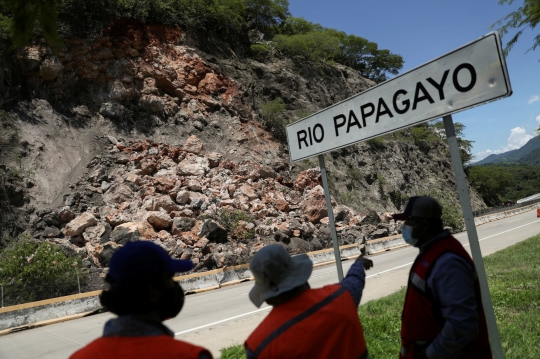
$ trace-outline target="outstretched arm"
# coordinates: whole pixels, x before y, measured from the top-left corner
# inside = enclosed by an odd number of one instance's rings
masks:
[[[362,295],[365,283],[365,271],[373,267],[373,262],[370,260],[360,255],[355,261],[349,270],[345,278],[342,280],[341,285],[349,291],[357,307],[359,305]]]

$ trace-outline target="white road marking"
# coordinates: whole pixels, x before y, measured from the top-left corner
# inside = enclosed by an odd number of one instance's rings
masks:
[[[184,331],[178,332],[174,334],[176,336],[208,327],[222,323],[242,317],[253,314],[259,312],[267,310],[273,308],[270,306],[268,306],[263,308],[249,312],[239,315],[228,318],[218,321],[204,325],[190,329]]]
[[[242,317],[263,311],[272,308],[271,305],[263,308],[253,311],[242,314],[211,323],[190,329],[183,331],[175,333],[175,336],[181,335],[190,332],[194,331],[222,323]],[[502,234],[507,233],[512,231],[535,223],[540,222],[540,220],[537,220],[530,223],[510,229],[478,240],[481,241],[498,236]],[[372,277],[400,268],[413,264],[413,262],[411,262],[377,273],[366,277],[366,279]],[[335,271],[327,271],[329,272],[319,273],[313,276],[317,276],[332,273]],[[240,295],[246,295],[249,293],[244,293]],[[467,242],[464,246],[469,245]]]
[[[480,239],[478,240],[481,241],[498,236],[502,234],[507,233],[512,231],[535,223],[540,222],[540,220],[537,220],[530,223],[513,228],[509,230],[504,231],[490,236]],[[463,246],[469,245],[471,244],[467,243]]]

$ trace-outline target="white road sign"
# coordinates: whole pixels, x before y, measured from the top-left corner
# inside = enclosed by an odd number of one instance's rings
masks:
[[[287,126],[287,134],[291,160],[296,161],[324,153],[384,134],[447,115],[511,95],[512,91],[498,33],[492,32],[479,39],[425,64],[312,115]]]

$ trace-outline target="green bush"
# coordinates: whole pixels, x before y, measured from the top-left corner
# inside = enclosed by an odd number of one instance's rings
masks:
[[[68,257],[57,247],[47,242],[38,244],[30,242],[26,237],[15,242],[0,254],[0,284],[4,286],[5,302],[9,305],[46,299],[76,293],[78,285],[77,276],[81,269],[81,260],[77,257]]]
[[[386,148],[384,138],[380,136],[376,137],[375,137],[366,141],[366,144],[372,149],[377,150],[381,150],[385,148]]]
[[[279,49],[288,56],[299,56],[306,60],[317,61],[323,61],[332,60],[339,51],[339,39],[331,35],[324,31],[313,31],[305,34],[289,35],[276,35],[273,40],[275,41]]]
[[[259,61],[263,62],[269,58],[270,57],[272,48],[269,45],[265,44],[254,44],[250,46],[251,53],[253,58]]]
[[[289,122],[282,114],[286,106],[282,98],[279,97],[261,107],[261,112],[264,124],[271,131],[273,135],[278,141],[285,142],[287,141],[286,128]]]
[[[254,237],[255,233],[255,227],[247,231],[239,230],[239,225],[240,221],[255,224],[254,218],[241,210],[229,210],[223,209],[218,213],[217,220],[233,237],[240,239],[250,239]]]

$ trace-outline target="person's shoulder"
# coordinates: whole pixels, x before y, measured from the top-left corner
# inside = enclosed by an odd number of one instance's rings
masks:
[[[193,344],[180,340],[173,339],[173,340],[177,346],[181,348],[183,353],[187,352],[192,353],[194,358],[201,359],[212,359],[212,355],[211,354],[206,348]]]
[[[97,357],[96,352],[97,354],[100,350],[101,346],[102,346],[103,338],[98,338],[93,341],[84,347],[80,349],[74,353],[68,358],[71,359],[88,359],[92,358],[93,359]]]

